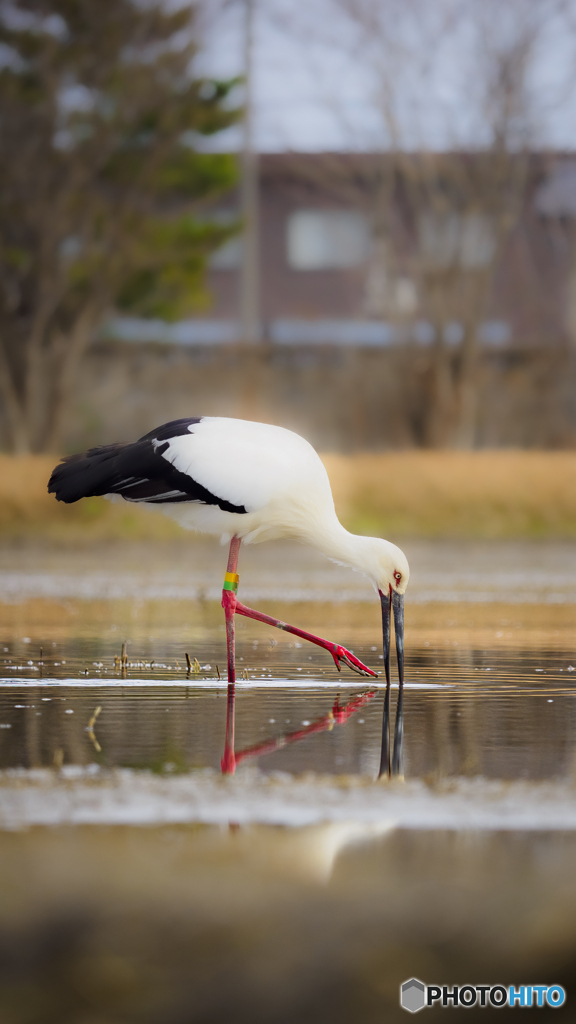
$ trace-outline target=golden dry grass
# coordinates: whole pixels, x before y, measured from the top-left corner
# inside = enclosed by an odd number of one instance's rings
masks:
[[[58,459],[53,456],[30,456],[17,458],[0,454],[0,536],[6,539],[33,537],[67,543],[78,543],[125,538],[160,540],[179,536],[181,532],[176,524],[163,515],[126,503],[114,504],[102,498],[88,498],[71,505],[64,505],[47,493],[47,482]]]
[[[333,487],[337,508],[346,525],[360,533],[375,533],[391,537],[528,538],[576,536],[576,452],[483,451],[470,453],[443,451],[410,451],[359,455],[352,458],[334,455],[324,457]]]
[[[330,454],[324,457],[334,491],[337,510],[346,526],[358,532],[378,534],[400,539],[406,537],[451,538],[576,538],[576,452],[483,451],[474,453],[413,451],[351,456]],[[6,538],[35,537],[73,543],[120,538],[163,540],[183,535],[178,526],[159,513],[124,503],[118,506],[96,497],[66,507],[47,494],[46,486],[55,457],[35,456],[20,458],[0,455],[0,535]]]

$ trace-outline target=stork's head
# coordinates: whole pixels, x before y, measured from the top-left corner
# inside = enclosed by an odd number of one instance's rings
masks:
[[[384,540],[376,540],[375,545],[375,564],[372,570],[374,581],[380,593],[388,594],[392,592],[404,596],[410,577],[410,571],[407,559],[401,549],[391,542]]]

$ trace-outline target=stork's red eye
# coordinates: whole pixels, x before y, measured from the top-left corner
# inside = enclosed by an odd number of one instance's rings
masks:
[[[400,582],[402,578],[402,574],[398,571],[395,571],[394,573],[394,577],[397,582]]]

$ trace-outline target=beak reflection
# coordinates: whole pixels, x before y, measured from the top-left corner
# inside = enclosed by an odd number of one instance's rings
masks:
[[[403,737],[403,695],[404,673],[404,596],[391,590],[386,594],[380,591],[382,613],[384,666],[386,681],[386,688],[384,702],[380,767],[378,777],[403,775],[402,757]],[[391,620],[393,615],[399,680],[399,691],[394,736],[394,749],[391,755],[390,734],[390,701],[391,685],[390,668]]]

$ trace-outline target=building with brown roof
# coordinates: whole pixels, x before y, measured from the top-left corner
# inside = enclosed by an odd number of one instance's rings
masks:
[[[442,330],[448,344],[457,344],[465,326],[466,312],[457,296],[464,291],[482,292],[476,327],[482,345],[531,347],[566,345],[574,333],[573,226],[576,209],[576,159],[560,155],[506,155],[504,160],[493,154],[307,154],[261,155],[259,162],[259,301],[262,340],[278,344],[337,344],[384,346],[409,340],[426,345]],[[185,344],[241,341],[239,321],[242,243],[240,234],[228,242],[212,259],[207,277],[212,300],[210,313],[174,326],[126,321],[120,331],[124,337],[165,339]],[[231,193],[209,215],[240,225],[239,195]]]

